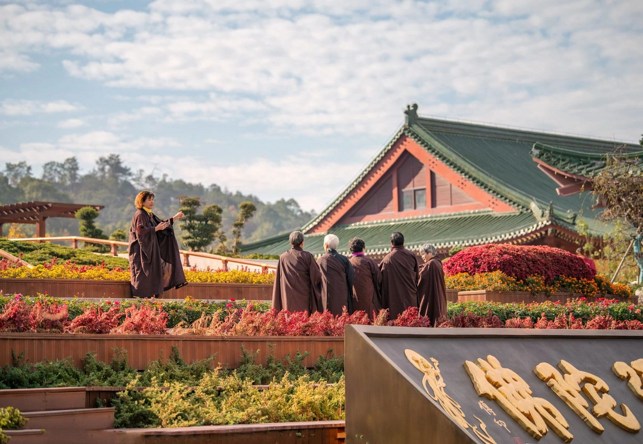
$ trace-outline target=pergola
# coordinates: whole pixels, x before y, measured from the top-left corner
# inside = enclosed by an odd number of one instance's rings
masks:
[[[36,224],[36,237],[45,237],[46,233],[46,219],[53,217],[74,218],[76,211],[84,207],[91,207],[99,211],[105,207],[103,205],[81,204],[53,202],[34,201],[32,202],[25,202],[6,205],[0,205],[0,236],[3,236],[3,225],[8,223],[29,224]]]

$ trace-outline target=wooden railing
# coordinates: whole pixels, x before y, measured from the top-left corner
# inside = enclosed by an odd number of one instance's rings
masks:
[[[228,271],[231,266],[241,267],[260,268],[262,273],[273,272],[276,270],[276,266],[251,260],[239,258],[235,258],[219,255],[202,252],[179,250],[183,260],[183,264],[186,268],[190,266],[189,257],[198,257],[211,260],[220,261],[222,270]],[[11,238],[7,240],[14,241],[37,242],[50,242],[54,241],[71,242],[72,248],[77,249],[79,241],[92,244],[109,245],[112,256],[118,256],[118,247],[128,247],[128,242],[105,239],[100,239],[77,236],[59,236],[57,237]]]
[[[0,258],[3,258],[15,263],[19,264],[19,265],[28,267],[29,268],[33,268],[33,265],[32,265],[17,257],[12,255],[12,254],[1,249],[0,250]]]

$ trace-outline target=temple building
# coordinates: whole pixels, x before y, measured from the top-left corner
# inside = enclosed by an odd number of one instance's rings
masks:
[[[405,123],[390,141],[343,192],[311,221],[301,228],[305,235],[305,249],[317,255],[323,253],[323,237],[330,232],[336,234],[341,240],[340,252],[347,254],[348,241],[355,236],[365,240],[369,256],[382,256],[390,250],[390,233],[397,231],[404,233],[406,247],[416,251],[428,241],[445,252],[453,248],[490,243],[505,243],[555,246],[573,251],[590,236],[600,237],[612,228],[598,219],[594,196],[583,188],[583,178],[604,167],[604,155],[617,151],[643,157],[641,146],[632,144],[422,117],[417,115],[417,105],[407,107]],[[281,254],[289,248],[287,232],[267,239],[243,246],[243,253]]]

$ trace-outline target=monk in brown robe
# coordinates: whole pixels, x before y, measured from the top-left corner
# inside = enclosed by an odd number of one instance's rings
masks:
[[[433,245],[429,244],[425,244],[422,248],[422,256],[424,263],[420,269],[417,290],[419,301],[419,312],[420,316],[428,316],[432,326],[436,326],[439,320],[447,317],[447,304],[446,289],[443,269],[441,261],[436,257],[437,251]]]
[[[353,293],[356,300],[355,309],[365,311],[372,320],[375,313],[379,311],[381,307],[380,296],[381,273],[377,264],[374,260],[365,255],[365,242],[361,239],[357,238],[353,238],[350,243],[351,256],[349,260],[353,267],[355,276],[353,283]]]
[[[131,279],[131,292],[133,297],[159,297],[163,291],[173,288],[179,288],[187,284],[181,262],[178,244],[172,227],[174,220],[184,218],[183,212],[179,211],[171,218],[167,220],[162,220],[153,213],[155,195],[149,191],[142,191],[135,197],[135,205],[137,210],[133,216],[129,232],[129,241],[128,250]]]
[[[389,309],[389,319],[394,320],[409,307],[418,307],[417,290],[416,286],[419,266],[417,256],[412,252],[404,248],[404,237],[401,232],[396,232],[391,235],[391,251],[385,256],[380,264],[380,268],[382,275],[381,298],[382,296],[382,308]]]
[[[319,258],[317,262],[320,268],[321,274],[321,296],[323,309],[329,311],[335,315],[341,315],[345,306],[350,314],[354,311],[353,290],[352,292],[354,272],[353,268],[348,259],[336,251],[339,244],[339,238],[333,234],[329,234],[325,236],[323,243],[325,254]]]
[[[295,231],[290,234],[289,239],[292,248],[280,256],[277,267],[272,296],[272,307],[278,310],[301,311],[307,311],[309,314],[316,311],[323,311],[323,307],[320,294],[321,276],[319,268],[312,254],[303,250],[304,236],[301,231]]]

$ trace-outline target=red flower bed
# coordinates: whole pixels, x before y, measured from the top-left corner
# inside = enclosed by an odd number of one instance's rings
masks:
[[[594,279],[595,273],[586,264],[582,258],[565,250],[544,246],[523,246],[503,244],[489,244],[471,247],[462,250],[445,262],[444,267],[446,274],[450,276],[460,273],[476,274],[496,271],[500,271],[519,280],[524,280],[531,276],[542,276],[547,284],[551,284],[558,276],[565,276],[580,279]]]
[[[346,324],[371,324],[369,317],[363,310],[336,316],[329,312],[319,313],[295,312],[270,310],[262,311],[250,303],[244,308],[231,307],[209,315],[204,312],[200,318],[190,324],[182,322],[172,329],[167,329],[168,315],[160,305],[148,304],[124,308],[118,303],[110,304],[108,308],[102,308],[98,305],[85,308],[82,314],[70,319],[67,304],[54,300],[38,300],[33,304],[29,304],[20,296],[16,296],[5,305],[0,315],[0,331],[17,332],[40,332],[138,334],[208,335],[219,336],[343,336]],[[558,303],[522,304],[468,303],[450,304],[448,316],[439,320],[438,325],[444,328],[519,328],[562,329],[620,329],[643,330],[643,318],[640,305],[623,303],[613,299],[600,299],[593,302],[581,298],[563,305]],[[380,310],[372,321],[373,325],[412,327],[430,327],[429,318],[419,315],[418,307],[410,307],[394,320],[388,320],[388,310]]]

